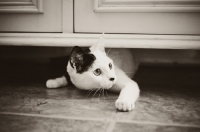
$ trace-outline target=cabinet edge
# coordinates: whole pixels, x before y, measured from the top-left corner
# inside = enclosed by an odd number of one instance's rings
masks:
[[[105,46],[109,48],[135,48],[156,49],[192,49],[199,50],[200,48],[200,36],[190,35],[144,35],[122,34],[105,34]],[[70,34],[48,33],[0,33],[0,45],[13,46],[43,46],[64,47],[69,47],[78,46],[87,47],[97,42],[101,34],[78,34],[74,33]]]

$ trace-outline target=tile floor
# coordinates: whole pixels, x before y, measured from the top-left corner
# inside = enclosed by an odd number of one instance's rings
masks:
[[[80,90],[71,86],[58,89],[46,89],[44,81],[48,75],[40,79],[38,77],[42,75],[35,75],[34,69],[31,70],[31,78],[29,72],[25,72],[23,68],[17,72],[13,69],[12,74],[16,73],[20,76],[28,76],[13,79],[10,73],[11,79],[5,77],[0,83],[0,132],[63,132],[139,132],[200,132],[200,94],[198,77],[200,76],[197,72],[199,69],[198,67],[192,68],[187,68],[154,67],[142,66],[138,72],[135,79],[138,81],[141,89],[141,96],[136,104],[136,108],[130,112],[121,112],[116,110],[114,104],[119,94],[109,92],[102,95],[92,93],[88,96],[89,92]],[[40,70],[40,74],[42,74],[49,70]],[[0,72],[3,75],[5,75],[5,70]],[[32,78],[37,77],[37,80]],[[13,75],[15,78],[17,75]],[[191,83],[195,83],[192,86]]]

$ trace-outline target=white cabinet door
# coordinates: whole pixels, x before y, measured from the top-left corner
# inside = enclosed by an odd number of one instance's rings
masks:
[[[62,0],[0,0],[0,32],[62,32]]]
[[[110,33],[124,33],[147,34],[191,34],[195,35],[200,34],[200,0],[75,0],[75,32],[80,33],[84,32],[95,33],[99,33],[103,32]]]

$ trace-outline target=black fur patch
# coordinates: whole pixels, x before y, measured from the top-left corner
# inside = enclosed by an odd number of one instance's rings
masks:
[[[77,46],[75,46],[72,50],[70,56],[70,64],[72,67],[73,69],[75,65],[77,72],[77,73],[81,73],[80,74],[88,70],[89,68],[93,63],[96,59],[96,58],[93,54],[89,53],[91,52],[89,48],[84,50],[81,48]]]

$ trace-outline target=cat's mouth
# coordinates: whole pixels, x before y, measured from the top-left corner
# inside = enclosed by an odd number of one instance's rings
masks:
[[[111,83],[109,84],[105,84],[101,87],[104,89],[110,89],[114,84],[115,83]]]
[[[111,87],[115,84],[116,80],[115,78],[115,81],[110,82],[112,81],[105,82],[102,86],[102,88],[107,89],[113,88]]]
[[[112,85],[111,83],[108,87],[108,89],[112,87],[114,83]]]

